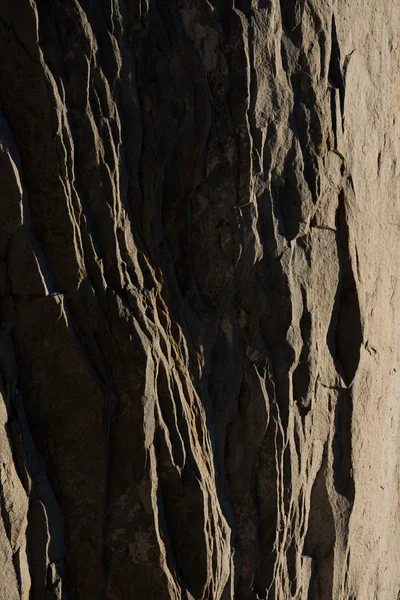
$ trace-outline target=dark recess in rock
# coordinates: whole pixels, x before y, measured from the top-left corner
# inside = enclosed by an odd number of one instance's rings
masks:
[[[399,449],[399,222],[399,50],[400,10],[395,0],[62,0],[3,0],[0,4],[0,506],[0,600],[394,600],[400,588]]]

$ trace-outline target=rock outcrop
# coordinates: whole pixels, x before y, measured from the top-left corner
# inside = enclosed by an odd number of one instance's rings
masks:
[[[399,3],[393,0],[3,0],[0,5],[0,323],[0,600],[288,600],[396,600],[400,592],[400,417],[399,311],[400,219],[399,203],[400,103]]]

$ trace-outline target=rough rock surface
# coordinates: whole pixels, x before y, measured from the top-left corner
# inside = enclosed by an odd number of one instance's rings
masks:
[[[396,600],[400,591],[400,524],[399,237],[400,8],[397,0],[3,0],[0,4],[0,282],[1,293],[0,370],[0,600],[252,600]]]

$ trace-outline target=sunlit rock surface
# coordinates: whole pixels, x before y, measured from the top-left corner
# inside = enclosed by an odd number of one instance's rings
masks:
[[[0,374],[0,600],[397,600],[400,589],[400,459],[399,269],[400,261],[399,164],[400,74],[399,55],[400,6],[395,0],[40,0],[3,0],[0,4]]]

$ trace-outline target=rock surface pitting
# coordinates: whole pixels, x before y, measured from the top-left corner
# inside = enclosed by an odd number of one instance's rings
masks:
[[[399,3],[395,0],[6,0],[0,3],[0,377],[0,600],[397,600],[400,593],[400,403],[399,324],[400,214],[399,210],[400,102]]]

